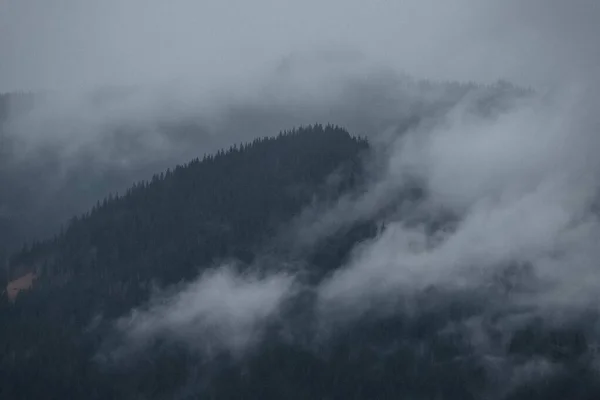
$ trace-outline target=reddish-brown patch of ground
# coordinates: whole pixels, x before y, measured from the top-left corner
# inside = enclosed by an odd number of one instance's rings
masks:
[[[30,272],[19,278],[9,282],[6,289],[8,298],[10,301],[14,301],[20,291],[25,290],[31,288],[33,281],[36,277],[35,273]]]

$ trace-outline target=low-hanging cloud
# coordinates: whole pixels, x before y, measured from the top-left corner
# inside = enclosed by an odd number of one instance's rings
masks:
[[[563,44],[561,62],[549,62],[553,53],[522,19],[509,14],[514,5],[502,6],[491,1],[462,0],[449,5],[434,1],[378,2],[368,5],[358,1],[233,3],[176,1],[167,6],[157,1],[131,2],[105,1],[100,5],[69,0],[54,4],[38,0],[27,0],[0,4],[0,50],[5,56],[0,64],[0,91],[21,90],[46,91],[46,100],[30,114],[0,126],[3,157],[0,172],[30,183],[32,194],[22,204],[36,203],[26,207],[3,204],[23,233],[9,233],[16,243],[50,234],[71,215],[83,211],[107,193],[126,189],[132,183],[173,165],[232,144],[304,124],[317,122],[341,124],[353,133],[375,135],[456,103],[457,94],[435,85],[424,91],[414,84],[404,85],[392,71],[403,71],[433,80],[454,79],[493,82],[500,78],[513,78],[520,82],[549,84],[557,75],[547,71],[549,65],[563,72],[565,61],[574,57]],[[527,14],[543,27],[554,22],[533,12],[546,6],[531,1]],[[566,10],[571,22],[580,13],[575,6]],[[0,178],[4,187],[13,188],[12,180]],[[490,15],[503,16],[490,22]]]
[[[117,329],[124,335],[125,341],[123,349],[142,349],[160,339],[183,344],[205,356],[210,356],[226,352],[234,356],[240,356],[260,341],[268,322],[277,317],[283,302],[294,293],[294,281],[293,276],[281,273],[263,276],[249,272],[239,273],[231,266],[225,265],[202,274],[193,282],[187,284],[174,293],[156,296],[145,308],[133,310],[130,315],[123,317],[116,322]]]
[[[575,307],[580,310],[593,307],[598,286],[596,261],[599,255],[595,244],[600,238],[597,208],[600,168],[596,155],[600,147],[597,88],[599,80],[595,69],[600,55],[592,44],[600,11],[594,2],[582,0],[574,3],[531,1],[521,9],[517,2],[483,2],[473,12],[474,19],[467,29],[479,30],[482,43],[487,41],[505,56],[510,53],[502,44],[513,43],[512,54],[516,55],[530,45],[530,54],[520,53],[519,60],[521,76],[533,72],[547,82],[535,95],[517,100],[507,112],[485,117],[469,108],[469,101],[460,102],[451,111],[426,126],[418,126],[402,137],[395,137],[384,155],[388,166],[371,187],[401,187],[406,180],[420,182],[426,195],[422,205],[432,215],[442,209],[454,217],[453,225],[431,233],[427,227],[407,223],[408,216],[394,216],[380,236],[358,249],[348,266],[335,274],[319,289],[324,309],[334,303],[368,304],[371,298],[396,298],[402,293],[415,293],[432,286],[455,289],[483,287],[509,264],[527,265],[532,273],[532,282],[508,295],[507,302],[524,304],[546,311]],[[383,201],[370,203],[375,210],[383,208]],[[376,191],[367,190],[363,198]]]
[[[598,252],[592,243],[600,238],[600,226],[592,209],[597,198],[599,166],[592,155],[597,148],[593,127],[580,121],[572,121],[571,104],[563,102],[555,103],[539,97],[527,100],[511,111],[493,119],[481,118],[459,107],[436,127],[427,131],[416,130],[396,140],[394,151],[388,161],[390,165],[388,179],[401,181],[404,176],[413,177],[422,184],[427,195],[426,203],[433,214],[437,208],[444,208],[457,217],[458,221],[453,229],[432,234],[421,226],[408,226],[402,218],[389,223],[385,231],[368,245],[360,249],[348,267],[334,275],[321,289],[322,299],[327,302],[348,297],[359,303],[362,296],[386,296],[401,292],[419,291],[429,286],[483,285],[496,268],[502,268],[511,263],[527,263],[533,266],[536,278],[543,282],[530,301],[544,299],[543,307],[549,301],[555,305],[586,304],[594,298],[597,279],[592,279]]]
[[[433,112],[409,125],[407,134],[384,136],[383,166],[367,185],[363,194],[353,198],[345,198],[332,209],[311,211],[306,225],[294,226],[300,239],[326,237],[345,223],[377,216],[399,196],[407,183],[417,182],[425,190],[418,212],[435,215],[442,210],[453,217],[453,225],[431,231],[425,224],[416,224],[401,212],[388,219],[382,234],[356,248],[349,263],[320,284],[317,289],[320,318],[326,320],[335,312],[359,317],[363,311],[393,303],[398,297],[422,293],[432,287],[449,291],[486,291],[490,297],[497,295],[506,307],[524,306],[534,315],[544,315],[566,310],[586,310],[593,304],[600,282],[596,277],[597,243],[600,238],[600,227],[595,212],[600,166],[595,155],[600,147],[598,136],[598,118],[592,111],[598,104],[594,91],[598,81],[590,66],[595,64],[596,53],[578,52],[587,46],[572,48],[568,43],[588,40],[590,26],[586,23],[578,31],[571,23],[579,13],[576,6],[566,9],[556,2],[544,4],[533,2],[526,8],[533,24],[524,24],[521,16],[513,20],[512,29],[504,30],[496,43],[514,43],[518,39],[540,50],[539,58],[527,56],[520,61],[527,75],[536,70],[546,85],[555,79],[550,91],[541,90],[524,98],[508,98],[509,107],[497,113],[481,113],[470,96],[455,98],[440,112]],[[516,11],[516,5],[509,1],[505,5],[486,3],[474,11],[482,18],[470,28],[484,26],[492,9],[506,20]],[[555,53],[547,46],[557,35],[553,27],[564,11],[566,16],[563,36]],[[508,267],[517,265],[523,273],[509,286],[500,278],[517,273]],[[562,59],[550,68],[543,63],[558,53]],[[484,29],[483,38],[499,28],[497,22]],[[528,48],[522,44],[512,55],[525,56]],[[381,130],[398,128],[398,121],[390,120]],[[543,9],[545,15],[533,15]],[[499,280],[506,287],[498,289]],[[510,52],[499,51],[504,57]]]
[[[345,127],[353,133],[374,137],[392,126],[398,131],[420,119],[439,113],[458,101],[468,92],[481,90],[488,93],[493,102],[501,103],[505,95],[495,86],[484,89],[468,85],[425,84],[388,69],[379,69],[363,59],[360,52],[327,50],[294,54],[250,80],[196,84],[176,83],[105,88],[94,91],[51,92],[41,96],[35,95],[31,110],[10,113],[0,125],[0,144],[4,155],[0,161],[0,181],[7,190],[0,197],[0,203],[17,228],[5,233],[12,243],[4,242],[11,248],[27,240],[44,237],[52,233],[70,216],[84,211],[110,192],[123,192],[132,182],[149,178],[154,173],[233,144],[259,137],[275,135],[283,129],[318,122],[331,122]]]

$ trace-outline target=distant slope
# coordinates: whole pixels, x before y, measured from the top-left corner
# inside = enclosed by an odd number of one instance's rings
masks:
[[[285,132],[274,138],[263,138],[210,155],[156,175],[148,182],[137,183],[121,195],[111,195],[82,216],[75,218],[54,238],[27,246],[9,259],[13,278],[35,271],[38,276],[30,290],[20,291],[13,304],[0,305],[0,324],[7,328],[0,331],[0,342],[5,350],[0,353],[0,398],[42,398],[51,394],[56,398],[130,398],[123,393],[135,394],[127,376],[106,382],[110,375],[105,375],[91,361],[104,337],[84,334],[86,327],[96,314],[110,319],[122,315],[147,299],[154,284],[165,285],[194,277],[200,269],[210,267],[214,261],[230,258],[251,261],[264,243],[316,196],[336,196],[352,186],[360,174],[361,156],[369,146],[365,140],[352,137],[341,127],[316,125]],[[327,183],[328,177],[335,173],[340,179]],[[36,383],[32,385],[29,377],[36,375]]]

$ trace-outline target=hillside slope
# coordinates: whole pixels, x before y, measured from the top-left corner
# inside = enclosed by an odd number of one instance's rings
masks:
[[[378,224],[395,222],[386,209],[362,219],[337,213],[334,217],[363,221],[306,241],[314,245],[294,248],[294,230],[305,215],[318,219],[362,190],[371,177],[362,157],[369,154],[369,144],[337,127],[315,125],[228,149],[154,176],[150,182],[139,182],[122,195],[112,195],[72,221],[54,238],[27,246],[10,258],[12,277],[36,272],[31,289],[21,291],[12,304],[4,296],[0,304],[0,399],[60,398],[79,399],[396,399],[596,399],[600,397],[596,350],[598,313],[592,310],[559,323],[513,306],[511,286],[528,283],[528,265],[506,265],[483,286],[465,289],[431,285],[407,294],[400,290],[383,300],[378,290],[387,287],[375,270],[364,270],[369,292],[355,298],[358,288],[342,278],[348,264],[364,262],[360,255],[361,245],[388,239],[390,246],[402,246],[403,237],[386,236]],[[445,214],[420,216],[416,208],[391,208],[390,214],[407,211],[401,221],[435,231],[444,229]],[[404,188],[389,203],[406,199],[414,206],[427,201],[428,192],[417,185]],[[327,290],[334,281],[338,296],[349,301],[327,302]],[[395,267],[365,263],[366,268]],[[370,256],[379,256],[377,246]]]
[[[0,306],[0,321],[5,328],[0,335],[3,350],[0,354],[0,398],[34,398],[53,393],[56,397],[79,398],[123,398],[122,390],[130,394],[125,375],[122,388],[103,383],[107,377],[92,360],[104,337],[82,333],[95,316],[101,315],[107,323],[148,299],[153,287],[167,285],[190,279],[220,260],[235,259],[249,264],[266,242],[316,197],[334,198],[354,185],[360,175],[360,156],[369,147],[366,141],[354,138],[339,127],[316,125],[281,133],[277,138],[263,138],[210,155],[156,175],[148,182],[137,183],[122,195],[110,195],[87,213],[74,219],[54,238],[28,246],[10,258],[10,268],[14,278],[34,271],[38,276],[32,289],[19,293],[14,304]],[[35,374],[37,384],[32,386],[29,378]],[[329,177],[333,174],[338,177],[333,184]],[[96,389],[97,397],[89,396]]]

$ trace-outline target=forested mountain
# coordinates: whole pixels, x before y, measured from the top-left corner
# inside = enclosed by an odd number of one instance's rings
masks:
[[[0,266],[8,253],[17,249],[25,240],[40,239],[52,234],[73,215],[84,212],[107,193],[126,190],[132,182],[149,178],[153,173],[188,161],[201,153],[214,153],[235,143],[250,141],[258,137],[276,135],[282,128],[303,125],[318,121],[334,121],[352,132],[372,139],[394,126],[399,134],[423,121],[443,114],[465,99],[472,99],[473,107],[483,113],[495,112],[510,106],[514,99],[530,95],[528,91],[501,81],[490,86],[471,83],[420,81],[388,71],[378,71],[351,77],[335,75],[323,89],[308,95],[294,85],[292,77],[301,73],[303,65],[292,64],[288,73],[273,72],[269,81],[257,85],[261,88],[250,98],[235,96],[223,103],[206,108],[201,96],[188,102],[174,95],[141,87],[111,87],[73,96],[61,93],[0,93],[0,188]]]
[[[13,305],[4,297],[0,315],[2,321],[1,398],[65,397],[70,398],[135,398],[137,392],[149,395],[181,385],[182,373],[165,364],[146,372],[173,375],[153,384],[150,374],[135,372],[136,379],[151,379],[143,384],[146,388],[129,385],[131,376],[104,372],[92,360],[103,338],[96,333],[85,333],[86,326],[99,314],[109,321],[148,299],[153,285],[163,286],[190,279],[219,260],[234,259],[249,264],[270,238],[312,201],[336,197],[357,184],[361,174],[361,156],[369,146],[365,140],[353,138],[341,127],[315,125],[282,133],[275,138],[263,138],[210,155],[156,175],[148,182],[139,182],[121,195],[110,195],[82,216],[76,217],[53,239],[28,245],[10,258],[10,274],[14,278],[33,271],[37,276],[32,290],[20,292]],[[322,257],[321,268],[334,268],[330,257]],[[339,178],[334,185],[327,179],[333,174]],[[362,235],[370,235],[373,229],[362,229]],[[172,362],[184,362],[177,357]]]
[[[360,219],[325,238],[312,249],[293,249],[293,235],[288,236],[303,211],[338,202],[343,197],[361,191],[368,174],[363,158],[371,151],[368,142],[336,126],[316,125],[284,132],[275,138],[262,138],[199,158],[136,184],[124,193],[110,195],[84,214],[74,218],[53,238],[27,245],[9,258],[12,277],[33,271],[38,276],[31,289],[20,293],[12,303],[4,297],[0,306],[0,399],[58,398],[80,399],[367,399],[409,398],[414,399],[596,399],[600,394],[590,327],[598,318],[593,312],[567,326],[558,326],[533,317],[507,336],[495,322],[504,318],[487,288],[468,294],[431,287],[410,301],[399,299],[390,312],[382,303],[380,313],[355,311],[358,317],[336,325],[348,315],[343,310],[329,314],[321,308],[317,285],[337,272],[357,246],[380,233],[379,218]],[[418,201],[426,193],[414,190],[404,195]],[[275,313],[270,307],[275,300],[282,305]],[[377,299],[367,300],[377,310]],[[474,340],[483,336],[493,343]]]

